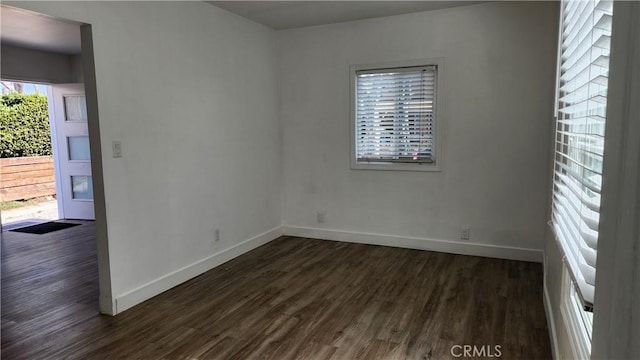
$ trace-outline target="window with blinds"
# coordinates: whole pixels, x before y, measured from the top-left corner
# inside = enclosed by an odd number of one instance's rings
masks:
[[[436,161],[435,146],[435,110],[437,71],[437,66],[406,67],[359,70],[355,72],[355,155],[357,163],[385,164],[389,165],[406,163],[434,165]]]
[[[595,282],[599,219],[607,97],[609,54],[612,18],[612,1],[585,0],[564,0],[561,4],[561,44],[558,74],[555,158],[553,183],[552,224],[565,255],[565,261],[586,310],[592,310]]]

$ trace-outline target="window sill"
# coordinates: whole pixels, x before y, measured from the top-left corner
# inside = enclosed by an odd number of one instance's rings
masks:
[[[352,159],[351,168],[353,170],[364,170],[387,171],[407,171],[430,172],[440,172],[441,168],[439,164],[427,163],[393,163],[377,162],[359,163]]]

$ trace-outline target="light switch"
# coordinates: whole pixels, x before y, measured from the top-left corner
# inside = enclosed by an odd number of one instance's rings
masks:
[[[121,158],[122,156],[122,148],[121,141],[114,141],[112,142],[113,158]]]

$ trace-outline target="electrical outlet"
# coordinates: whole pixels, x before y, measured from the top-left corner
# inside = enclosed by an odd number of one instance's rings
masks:
[[[219,241],[220,239],[220,232],[219,228],[216,228],[215,231],[215,241]]]
[[[317,212],[317,222],[320,223],[325,223],[326,219],[326,211],[322,210]]]
[[[460,235],[460,239],[465,240],[469,240],[470,238],[470,228],[463,228],[461,231]]]

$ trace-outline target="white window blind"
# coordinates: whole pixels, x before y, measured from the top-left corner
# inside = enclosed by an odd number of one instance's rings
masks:
[[[596,268],[599,216],[606,114],[609,54],[613,5],[611,1],[587,0],[563,0],[561,6],[561,45],[558,74],[556,136],[552,210],[552,224],[565,255],[566,263],[586,310],[591,310],[593,305]]]
[[[355,124],[355,149],[357,162],[362,163],[372,162],[383,163],[427,163],[432,165],[435,161],[434,133],[437,66],[412,67],[370,70],[361,70],[356,72]]]

